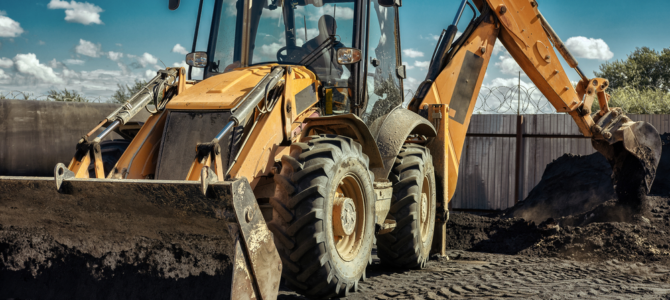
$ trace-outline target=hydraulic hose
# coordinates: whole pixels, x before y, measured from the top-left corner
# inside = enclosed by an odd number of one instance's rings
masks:
[[[108,134],[118,127],[125,124],[147,106],[151,100],[155,99],[162,88],[169,82],[174,82],[178,76],[180,68],[171,68],[169,69],[159,71],[157,75],[144,87],[140,91],[134,95],[123,105],[106,117],[107,121],[111,121],[113,123],[105,129],[101,134],[95,138],[98,142],[104,138]]]
[[[233,113],[229,118],[228,122],[215,138],[213,142],[217,142],[220,140],[234,128],[238,126],[248,119],[248,118],[261,101],[265,98],[269,91],[273,89],[280,81],[284,74],[284,68],[280,67],[276,67],[259,82],[242,100],[238,106],[233,109]]]

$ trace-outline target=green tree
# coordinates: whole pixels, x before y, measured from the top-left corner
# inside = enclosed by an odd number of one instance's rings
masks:
[[[600,71],[593,72],[598,77],[605,78],[610,81],[610,87],[613,89],[628,87],[639,90],[654,89],[660,89],[667,92],[670,91],[670,48],[666,48],[661,51],[658,51],[645,47],[635,49],[625,60],[617,60],[613,62],[606,62],[599,67]]]
[[[623,87],[609,91],[611,98],[608,104],[611,107],[621,107],[626,113],[635,114],[670,114],[670,93],[660,89],[654,89],[650,88],[642,89],[637,89],[630,87]],[[593,112],[600,110],[597,99],[593,104],[592,109]]]
[[[83,96],[81,95],[77,92],[78,91],[65,89],[61,91],[54,90],[50,90],[47,96],[48,100],[68,102],[88,102],[90,101]]]
[[[143,87],[147,85],[147,81],[140,80],[136,80],[132,86],[128,85],[117,84],[118,90],[111,96],[112,100],[118,103],[124,103],[134,95],[140,91]]]

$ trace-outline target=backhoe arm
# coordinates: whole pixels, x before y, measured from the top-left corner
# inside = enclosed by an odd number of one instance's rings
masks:
[[[650,124],[643,122],[632,122],[620,108],[609,109],[608,103],[610,96],[605,92],[609,85],[608,79],[599,78],[588,79],[579,68],[577,62],[539,10],[537,0],[473,0],[481,12],[485,6],[495,14],[500,26],[499,39],[510,54],[557,111],[568,113],[574,119],[584,137],[591,137],[594,148],[606,157],[613,167],[615,183],[619,200],[630,205],[638,211],[643,206],[641,197],[650,191],[662,151],[660,138],[656,129]],[[561,65],[554,49],[558,51],[568,64],[582,78],[574,89]],[[601,110],[591,115],[591,105],[597,99]]]
[[[408,108],[427,117],[436,127],[439,136],[427,143],[435,159],[435,169],[437,180],[444,190],[443,195],[439,195],[438,210],[443,209],[446,217],[447,204],[453,196],[457,182],[460,160],[467,130],[492,53],[496,37],[500,40],[510,54],[557,111],[571,115],[585,137],[591,137],[593,146],[609,160],[613,167],[616,187],[620,201],[640,210],[642,200],[640,196],[648,193],[654,179],[661,152],[660,138],[655,128],[645,122],[633,122],[623,114],[621,109],[608,107],[609,96],[605,92],[609,84],[607,80],[599,78],[590,79],[580,70],[576,61],[539,11],[536,0],[472,0],[481,14],[472,20],[459,38],[453,41],[458,21],[468,1],[463,1],[454,22],[442,35],[430,65],[426,79],[419,87]],[[560,62],[557,51],[582,78],[575,89],[571,83]],[[590,107],[597,98],[602,109],[593,115]]]

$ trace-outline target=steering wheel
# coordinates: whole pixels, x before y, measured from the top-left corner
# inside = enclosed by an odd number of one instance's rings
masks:
[[[287,46],[284,46],[279,49],[277,53],[277,60],[280,62],[297,62],[299,61],[307,54],[304,48],[300,47],[291,48],[290,53]],[[284,51],[286,51],[286,54],[280,54]]]
[[[279,49],[276,55],[277,55],[277,60],[280,62],[285,62],[288,57],[288,50],[286,56],[280,53],[288,49],[287,45]]]

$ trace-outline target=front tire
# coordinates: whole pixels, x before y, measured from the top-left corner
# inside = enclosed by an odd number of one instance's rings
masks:
[[[432,243],[435,224],[436,196],[435,178],[432,157],[429,150],[425,147],[413,144],[405,144],[396,158],[389,180],[393,183],[393,197],[389,213],[396,221],[396,228],[391,232],[378,237],[378,252],[381,263],[403,268],[424,268],[429,258]]]
[[[304,143],[294,143],[291,147],[291,155],[282,157],[282,166],[280,174],[275,174],[276,191],[270,202],[273,207],[273,218],[268,227],[273,231],[276,244],[284,265],[282,276],[292,289],[311,298],[321,299],[336,296],[345,296],[351,291],[357,290],[359,280],[364,279],[365,269],[369,263],[374,234],[375,200],[372,173],[368,171],[369,162],[368,157],[362,153],[362,146],[348,137],[330,135],[310,136]]]

